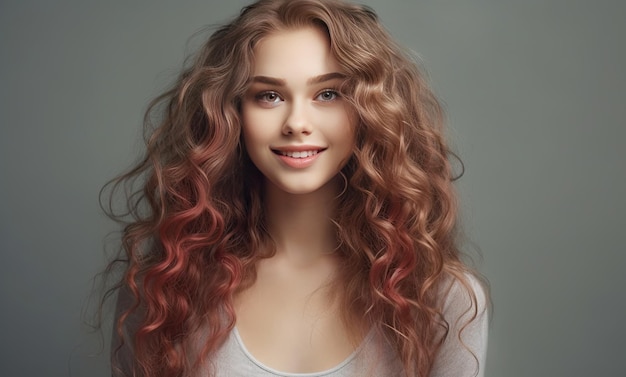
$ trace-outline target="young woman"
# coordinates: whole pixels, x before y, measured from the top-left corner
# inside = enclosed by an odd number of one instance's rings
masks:
[[[477,277],[461,260],[455,240],[456,207],[448,149],[443,136],[443,111],[413,61],[391,40],[370,8],[329,0],[262,0],[243,9],[239,17],[214,33],[170,91],[157,98],[147,115],[159,114],[156,128],[150,131],[145,160],[115,182],[113,188],[140,181],[140,188],[129,197],[130,220],[123,232],[124,275],[119,288],[115,337],[112,352],[114,375],[167,376],[477,376],[483,374],[487,332],[486,295]]]

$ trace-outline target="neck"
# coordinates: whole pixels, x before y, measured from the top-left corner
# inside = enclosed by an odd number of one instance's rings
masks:
[[[276,256],[285,258],[299,265],[307,265],[326,257],[332,253],[337,245],[335,227],[331,220],[335,209],[336,196],[338,193],[337,182],[332,181],[315,192],[304,194],[290,194],[278,189],[271,184],[267,183],[265,201],[269,232],[276,244]]]

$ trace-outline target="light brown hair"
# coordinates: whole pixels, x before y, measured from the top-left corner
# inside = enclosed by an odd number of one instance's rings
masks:
[[[340,246],[337,251],[343,259],[343,307],[348,319],[350,313],[366,313],[367,324],[379,327],[397,351],[408,375],[428,376],[438,349],[447,335],[449,325],[442,317],[441,291],[452,278],[468,290],[476,309],[476,296],[468,279],[469,270],[461,261],[456,238],[457,208],[449,150],[444,137],[444,112],[414,60],[393,41],[370,8],[331,0],[261,0],[243,9],[238,18],[214,32],[170,90],[154,100],[145,118],[148,130],[146,159],[111,184],[113,192],[132,182],[139,182],[139,188],[128,196],[128,212],[131,216],[123,232],[124,279],[119,285],[135,300],[120,316],[117,325],[119,336],[129,318],[139,318],[131,338],[122,338],[134,347],[134,372],[143,376],[182,376],[189,367],[187,338],[201,326],[206,326],[206,343],[197,361],[214,353],[235,323],[232,295],[254,276],[254,263],[263,256],[259,252],[272,242],[266,230],[262,202],[261,175],[247,157],[241,138],[240,101],[247,89],[253,66],[255,45],[269,33],[310,26],[321,28],[328,36],[331,50],[347,77],[340,91],[359,117],[353,156],[342,171],[349,181],[334,219]]]

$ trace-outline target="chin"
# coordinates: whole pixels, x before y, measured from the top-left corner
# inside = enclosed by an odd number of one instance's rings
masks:
[[[279,186],[278,189],[288,194],[297,195],[304,195],[314,193],[319,191],[323,187],[317,186]]]
[[[275,189],[291,195],[306,195],[316,193],[334,196],[337,194],[336,186],[333,179],[322,182],[274,182],[269,185]]]

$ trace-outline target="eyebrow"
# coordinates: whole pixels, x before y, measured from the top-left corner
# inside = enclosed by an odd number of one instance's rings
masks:
[[[337,72],[332,72],[325,74],[321,75],[310,78],[307,81],[307,85],[311,85],[323,83],[329,81],[336,79],[342,79],[346,77],[345,75]],[[265,76],[254,76],[250,82],[257,83],[261,83],[278,86],[286,86],[286,81],[283,79]]]

